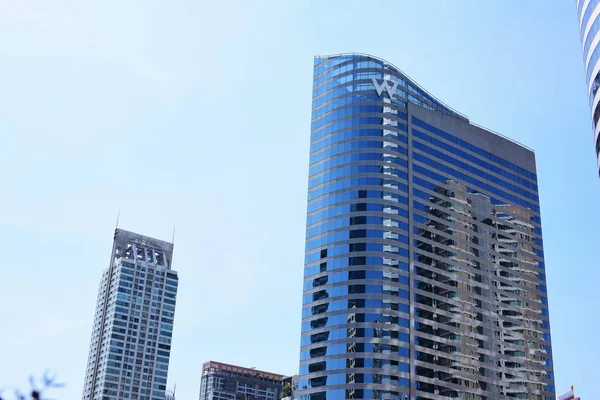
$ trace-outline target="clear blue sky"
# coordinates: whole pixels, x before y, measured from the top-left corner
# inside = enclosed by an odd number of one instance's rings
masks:
[[[99,279],[108,262],[117,211],[121,210],[121,228],[169,240],[176,225],[174,267],[181,274],[168,385],[177,384],[178,399],[197,399],[201,362],[212,359],[288,374],[296,373],[298,361],[313,55],[354,51],[374,54],[395,64],[433,94],[474,121],[535,148],[538,163],[557,391],[573,385],[584,400],[596,398],[599,361],[597,284],[600,277],[597,236],[600,183],[597,174],[574,0],[369,1],[273,1],[269,2],[133,1],[0,0],[0,283],[0,386],[15,384],[27,387],[26,376],[50,368],[68,385],[53,397],[76,400],[81,393]]]

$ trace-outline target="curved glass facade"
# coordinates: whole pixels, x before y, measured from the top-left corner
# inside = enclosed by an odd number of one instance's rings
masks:
[[[600,84],[600,0],[577,0],[577,6],[580,28],[580,37],[582,42],[584,63],[590,108],[593,124],[595,149],[598,162],[598,167],[600,172],[600,140],[599,136],[600,130],[600,94],[598,91]]]
[[[346,54],[315,58],[300,362],[299,395],[301,399],[505,399],[553,399],[555,395],[535,158],[533,152],[499,135],[470,124],[468,118],[441,103],[388,62],[368,55]]]

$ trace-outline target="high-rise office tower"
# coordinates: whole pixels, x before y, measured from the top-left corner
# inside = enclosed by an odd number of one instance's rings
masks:
[[[589,105],[590,105],[593,124],[595,150],[598,162],[598,167],[600,171],[600,141],[599,137],[600,129],[600,94],[597,93],[600,86],[600,17],[600,0],[576,0],[580,30],[580,36],[583,48],[583,55]]]
[[[534,151],[470,122],[467,118],[438,101],[390,63],[369,55],[348,54],[315,57],[314,72],[300,367],[298,398],[311,400],[352,399],[420,400],[425,399],[555,399],[545,268]]]
[[[177,271],[170,269],[174,244],[119,229],[115,232],[109,267],[104,272],[100,283],[82,400],[111,400],[124,399],[165,400],[166,385],[171,345],[178,279]]]

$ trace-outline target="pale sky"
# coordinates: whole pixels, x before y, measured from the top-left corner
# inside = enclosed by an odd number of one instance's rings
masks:
[[[0,265],[0,387],[17,385],[27,389],[27,376],[51,370],[68,386],[51,394],[58,399],[80,399],[100,276],[108,264],[117,211],[121,212],[120,227],[169,241],[176,225],[174,266],[180,276],[168,386],[177,385],[178,400],[198,398],[201,363],[210,359],[286,374],[298,371],[313,55],[354,51],[373,54],[393,63],[433,94],[474,121],[534,148],[537,155],[557,392],[565,391],[572,383],[583,400],[595,398],[600,359],[597,284],[600,278],[596,232],[600,194],[574,0],[338,1],[131,1],[0,0],[0,239],[2,254]]]

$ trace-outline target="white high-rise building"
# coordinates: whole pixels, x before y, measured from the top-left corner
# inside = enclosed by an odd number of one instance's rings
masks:
[[[99,290],[82,399],[87,400],[140,399],[153,400],[165,400],[168,369],[171,345],[178,279],[177,272],[171,269],[173,244],[116,228],[110,264],[103,274]]]

